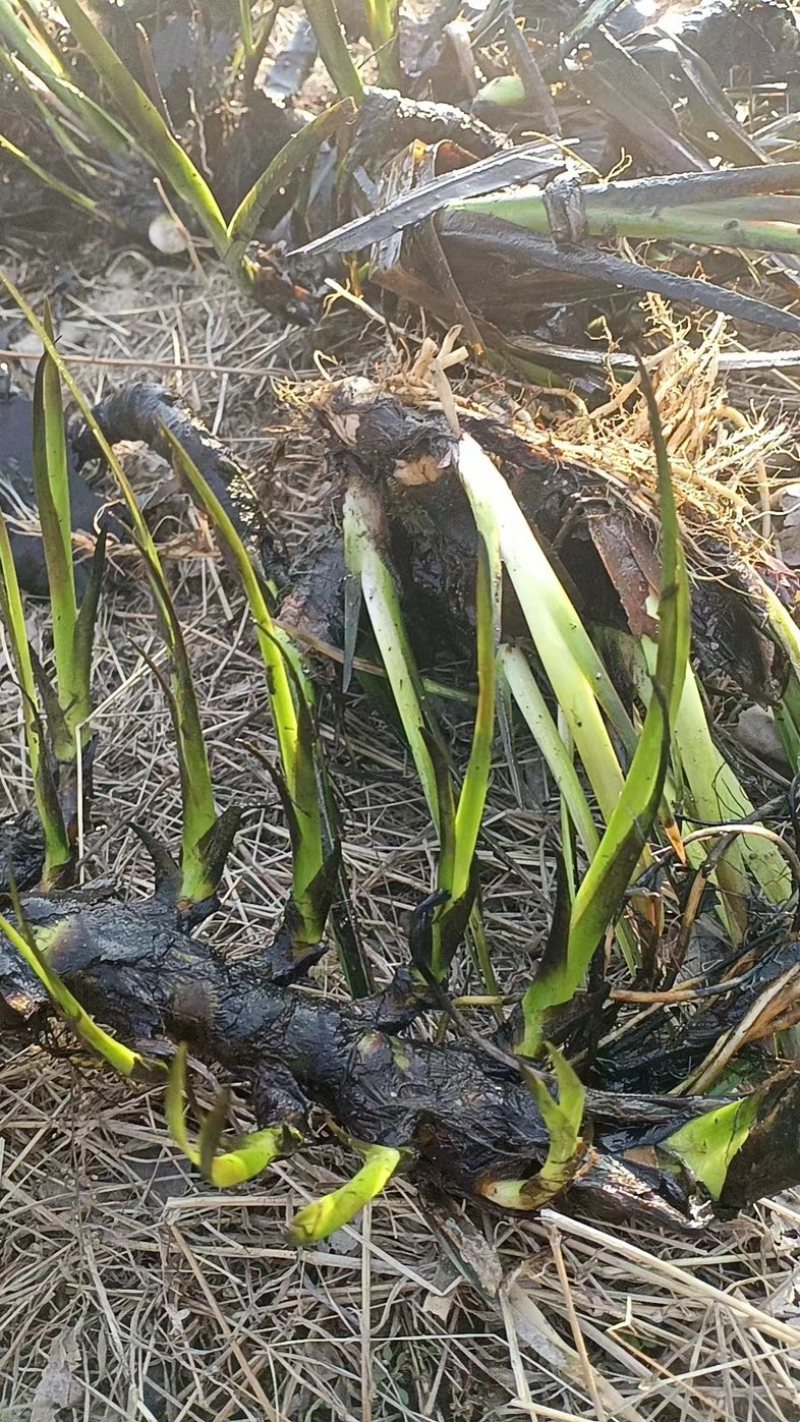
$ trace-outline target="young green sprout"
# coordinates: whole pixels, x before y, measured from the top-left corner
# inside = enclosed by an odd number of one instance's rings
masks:
[[[535,1055],[541,1050],[546,1016],[550,1009],[570,1002],[582,984],[594,954],[619,913],[633,872],[639,862],[662,798],[668,763],[670,734],[681,700],[690,653],[690,595],[680,536],[669,461],[655,397],[643,367],[640,372],[647,401],[656,456],[662,527],[658,654],[652,694],[643,727],[621,794],[609,817],[604,835],[574,900],[567,933],[563,941],[552,941],[523,1000],[524,1039],[520,1049],[524,1055]]]
[[[182,848],[180,869],[173,871],[176,909],[188,922],[206,911],[212,902],[238,822],[238,813],[232,809],[217,817],[208,761],[186,647],[155,545],[123,468],[100,428],[85,397],[56,347],[49,318],[41,321],[11,280],[0,272],[2,282],[42,342],[45,350],[41,370],[41,417],[35,456],[36,488],[50,580],[58,690],[57,706],[46,705],[57,725],[55,740],[57,756],[82,740],[88,744],[92,634],[96,612],[101,562],[98,556],[81,610],[75,609],[71,558],[67,558],[68,502],[62,436],[61,380],[68,388],[92,432],[126,503],[135,540],[140,550],[171,661],[171,686],[166,688],[175,731],[182,787]],[[169,857],[159,852],[162,871]]]
[[[222,1133],[229,1106],[229,1094],[225,1091],[219,1092],[210,1112],[203,1114],[194,1102],[195,1113],[202,1123],[196,1146],[190,1140],[186,1118],[187,1078],[187,1048],[180,1044],[170,1066],[165,1101],[165,1111],[171,1136],[182,1152],[210,1183],[221,1189],[230,1188],[248,1181],[264,1171],[274,1160],[286,1154],[300,1138],[300,1133],[291,1126],[279,1126],[251,1132],[239,1137],[227,1151],[219,1152]]]
[[[20,689],[27,750],[33,781],[35,803],[44,838],[44,861],[41,879],[43,887],[61,887],[70,883],[74,873],[74,853],[64,820],[41,708],[39,702],[21,595],[5,520],[0,515],[0,601]]]
[[[385,544],[384,515],[374,490],[355,478],[348,484],[343,507],[345,554],[348,572],[345,596],[345,684],[352,668],[362,598],[365,605],[433,823],[440,839],[436,889],[440,902],[429,921],[430,941],[423,950],[436,981],[445,980],[454,952],[470,916],[472,937],[479,945],[482,931],[473,903],[475,892],[474,857],[488,790],[494,730],[495,692],[495,640],[499,617],[499,580],[496,574],[497,560],[491,542],[482,543],[478,562],[476,608],[479,692],[470,758],[457,805],[447,756],[416,662],[404,621],[394,576]]]
[[[248,603],[266,673],[267,689],[278,748],[279,770],[271,769],[288,820],[292,849],[292,896],[272,952],[274,966],[289,974],[319,954],[339,876],[340,850],[331,816],[330,797],[314,725],[314,693],[294,645],[273,620],[266,584],[229,516],[184,448],[167,431],[175,464],[232,555]],[[345,971],[354,994],[363,995],[370,978],[357,944],[340,941]]]
[[[549,1134],[548,1153],[539,1171],[528,1179],[497,1179],[487,1185],[483,1193],[494,1204],[518,1210],[536,1210],[564,1191],[579,1169],[588,1145],[581,1137],[586,1091],[565,1057],[549,1042],[547,1048],[553,1063],[558,1096],[555,1100],[543,1082],[528,1071],[524,1073],[527,1085],[533,1095]]]
[[[125,1078],[150,1081],[162,1079],[164,1072],[163,1064],[127,1047],[98,1025],[62,981],[58,974],[48,962],[45,951],[47,934],[46,928],[35,938],[26,920],[23,907],[16,891],[12,887],[12,899],[16,922],[12,922],[0,914],[0,932],[16,950],[45,988],[66,1022],[83,1042]]]
[[[44,672],[28,643],[23,607],[6,524],[0,528],[1,602],[23,701],[23,716],[38,813],[43,827],[45,856],[42,885],[52,887],[70,882],[74,874],[79,823],[88,824],[91,795],[91,685],[93,642],[104,562],[105,534],[99,534],[82,602],[77,601],[73,555],[68,456],[61,385],[56,364],[46,348],[36,372],[33,407],[33,474],[51,605],[54,666],[53,682]],[[48,309],[42,328],[52,346],[52,323]]]
[[[342,1186],[303,1207],[295,1216],[290,1227],[290,1239],[296,1245],[305,1247],[327,1238],[336,1230],[349,1223],[365,1206],[382,1192],[398,1168],[403,1158],[403,1151],[394,1148],[375,1145],[362,1147],[366,1163]]]

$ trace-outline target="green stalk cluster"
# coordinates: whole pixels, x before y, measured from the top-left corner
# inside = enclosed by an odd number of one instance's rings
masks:
[[[136,157],[150,165],[210,241],[217,256],[247,286],[255,274],[245,252],[269,199],[294,175],[303,170],[322,142],[337,132],[353,113],[364,92],[351,60],[331,0],[309,0],[308,8],[323,54],[335,72],[343,101],[332,105],[288,141],[249,190],[228,223],[208,182],[174,134],[164,112],[131,74],[89,14],[82,0],[65,0],[60,8],[73,38],[101,80],[114,108],[104,107],[74,83],[44,26],[32,26],[30,9],[20,0],[0,0],[0,42],[5,66],[23,86],[74,167],[91,189],[101,152],[118,159]],[[114,222],[113,215],[105,211],[101,200],[53,176],[0,133],[0,147],[67,200],[104,221]],[[246,63],[256,52],[249,6],[241,0],[242,38]],[[72,121],[67,128],[58,114],[66,108]]]

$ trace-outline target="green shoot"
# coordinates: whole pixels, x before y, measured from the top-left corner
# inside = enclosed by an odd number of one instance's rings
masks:
[[[434,915],[431,938],[431,971],[438,980],[445,980],[454,954],[464,930],[464,909],[469,906],[469,935],[489,990],[494,981],[479,906],[473,902],[475,889],[474,860],[489,787],[494,739],[496,679],[496,637],[499,626],[499,602],[501,588],[497,550],[490,540],[488,545],[482,541],[479,546],[476,592],[476,631],[478,674],[478,696],[470,755],[457,803],[454,811],[452,784],[445,764],[439,774],[439,802],[441,810],[440,851],[437,888],[448,893],[448,900]]]
[[[461,899],[469,886],[477,841],[484,812],[488,790],[494,737],[496,667],[494,621],[491,595],[489,558],[482,543],[479,551],[476,599],[477,656],[478,664],[478,697],[470,756],[462,785],[455,816],[455,848],[452,884],[448,886],[454,901]]]
[[[110,221],[99,205],[95,200],[51,174],[0,133],[0,150],[7,152],[43,182],[47,186],[77,207],[102,221]]]
[[[624,778],[601,712],[602,707],[629,750],[634,744],[632,727],[618,695],[586,631],[501,473],[471,436],[463,436],[458,448],[458,470],[479,528],[495,526],[501,557],[519,598],[532,637],[543,666],[566,718],[606,822],[618,803]]]
[[[46,348],[40,368],[42,403],[50,399],[51,421],[36,420],[41,429],[47,428],[48,450],[39,450],[37,480],[41,479],[44,466],[52,457],[57,495],[49,500],[54,548],[56,532],[62,528],[65,490],[59,488],[58,437],[55,409],[63,414],[59,377],[68,388],[96,439],[122,493],[149,580],[161,626],[171,657],[173,676],[169,699],[174,722],[181,773],[183,808],[180,907],[187,909],[207,901],[216,888],[235,826],[233,813],[216,817],[212,785],[191,674],[180,625],[163,575],[157,550],[133,490],[116,455],[103,434],[84,395],[57,348],[49,320],[42,322],[10,279],[0,271],[0,282],[9,292]],[[82,724],[90,711],[89,690],[92,638],[98,583],[94,577],[72,628],[72,659],[68,659],[66,637],[63,655],[72,668],[75,689],[74,699],[64,695],[59,680],[59,702],[70,717],[70,729]],[[46,520],[43,514],[43,533],[46,537]],[[56,550],[54,566],[59,562]]]
[[[71,879],[74,857],[58,797],[57,788],[49,765],[47,744],[44,736],[32,659],[28,641],[24,610],[6,523],[0,515],[0,604],[7,629],[21,693],[26,742],[33,780],[35,801],[44,836],[45,857],[42,884],[48,887],[62,885]]]
[[[569,1184],[580,1166],[586,1147],[581,1135],[585,1098],[585,1089],[571,1066],[556,1048],[546,1044],[553,1062],[559,1097],[554,1100],[543,1081],[526,1071],[525,1077],[549,1133],[548,1153],[540,1170],[529,1179],[494,1179],[483,1185],[481,1193],[497,1206],[518,1210],[537,1210],[562,1192]]]
[[[211,1110],[202,1118],[200,1135],[196,1147],[190,1140],[186,1119],[186,1084],[187,1050],[185,1044],[180,1044],[170,1067],[165,1097],[165,1112],[171,1136],[184,1155],[216,1188],[225,1189],[245,1183],[260,1174],[276,1159],[288,1153],[292,1143],[300,1139],[300,1133],[290,1126],[279,1126],[252,1132],[238,1138],[232,1148],[221,1154],[217,1153],[228,1105],[227,1092],[221,1092]]]
[[[74,37],[113,97],[114,101],[137,136],[151,162],[201,224],[219,256],[224,259],[228,247],[227,226],[217,203],[205,179],[174,137],[156,106],[133,77],[78,0],[59,0],[60,7]]]
[[[336,1230],[347,1224],[371,1201],[381,1193],[396,1171],[402,1159],[403,1151],[394,1148],[375,1145],[365,1148],[365,1164],[345,1185],[309,1204],[296,1213],[290,1228],[290,1239],[296,1246],[305,1247],[327,1238]]]
[[[658,653],[652,696],[643,727],[623,790],[574,902],[565,950],[546,955],[523,999],[525,1029],[522,1053],[534,1056],[541,1048],[546,1010],[570,1001],[582,983],[594,954],[621,907],[632,874],[639,861],[661,801],[667,769],[670,730],[680,705],[688,663],[690,640],[690,597],[672,484],[670,465],[655,398],[643,368],[640,375],[647,400],[656,455],[662,522],[662,561]]]
[[[118,156],[130,153],[132,146],[131,138],[124,128],[87,95],[82,92],[72,83],[57,47],[48,43],[40,29],[35,36],[16,12],[12,0],[0,0],[0,33],[11,55],[42,83],[78,122],[84,131],[100,148]],[[30,80],[26,80],[29,90],[35,93],[35,86]]]
[[[278,746],[286,806],[291,808],[290,828],[293,832],[293,904],[297,919],[295,935],[299,945],[311,946],[321,940],[330,904],[330,894],[323,892],[328,875],[328,858],[323,839],[323,820],[311,734],[310,708],[313,704],[313,693],[304,675],[295,649],[272,619],[263,583],[234,525],[191,458],[168,431],[163,430],[171,444],[176,465],[233,556],[255,626],[256,635],[267,676],[267,687]]]
[[[447,758],[405,627],[394,577],[382,542],[383,512],[374,491],[361,481],[350,480],[345,496],[343,512],[345,555],[350,580],[345,594],[345,676],[352,662],[362,595],[407,741],[439,841],[437,889],[447,894],[447,901],[437,909],[431,925],[430,970],[438,980],[444,978],[468,916],[473,889],[473,861],[488,788],[493,743],[495,704],[495,640],[499,617],[499,558],[491,536],[482,544],[477,577],[477,623],[479,692],[471,753],[457,808]],[[480,942],[481,929],[476,909],[472,909],[472,931]]]
[[[68,737],[64,758],[73,759],[75,731],[87,722],[91,710],[90,665],[78,665],[75,656],[75,638],[78,616],[75,593],[67,451],[63,401],[58,369],[45,351],[37,368],[34,392],[33,468],[35,493],[42,533],[51,604],[55,669],[61,710]],[[52,319],[48,308],[43,323],[53,340]],[[83,735],[88,738],[88,727]]]
[[[436,772],[431,754],[429,736],[438,742],[438,731],[419,673],[404,623],[395,581],[383,545],[384,514],[376,494],[362,481],[350,480],[345,495],[343,513],[345,558],[350,578],[349,590],[357,595],[346,597],[346,647],[353,649],[362,594],[420,782],[437,832],[441,831],[440,799]]]
[[[365,0],[365,5],[370,41],[375,52],[380,84],[383,88],[396,89],[402,88],[402,77],[397,54],[397,36],[399,9],[399,0]]]
[[[274,195],[301,169],[306,165],[324,141],[339,129],[342,124],[355,113],[355,104],[349,98],[333,105],[315,118],[288,141],[243,198],[230,221],[227,232],[230,246],[227,257],[228,265],[237,270],[242,269],[246,247],[252,238],[263,212]]]
[[[77,1036],[124,1077],[133,1079],[156,1080],[164,1073],[162,1064],[128,1048],[98,1026],[62,981],[57,972],[49,965],[29,930],[23,932],[0,914],[0,931],[9,941],[43,985]]]
[[[340,99],[351,98],[359,106],[364,95],[363,85],[350,53],[335,6],[334,0],[303,0],[304,7],[314,31],[322,60],[337,89]]]
[[[689,1121],[660,1144],[661,1148],[668,1151],[682,1162],[696,1179],[702,1182],[714,1200],[718,1200],[723,1190],[730,1162],[744,1144],[758,1116],[759,1093],[755,1092],[741,1100],[719,1107]]]
[[[752,815],[754,807],[733,769],[727,762],[713,740],[697,682],[692,671],[688,668],[680,704],[672,725],[672,757],[676,773],[683,786],[685,812],[701,824],[737,822]],[[751,883],[756,883],[771,903],[784,903],[791,893],[791,875],[783,857],[774,845],[755,835],[740,838],[727,849],[717,865],[714,876],[723,896],[726,921],[734,941],[739,941],[746,925],[746,902]],[[643,639],[642,648],[647,664],[653,666],[653,646]]]
[[[255,50],[255,40],[252,20],[251,5],[251,0],[239,0],[239,28],[243,51],[246,60],[251,60]]]
[[[768,631],[785,656],[789,669],[787,683],[779,710],[776,718],[790,762],[795,770],[800,764],[800,633],[793,617],[764,579],[753,571],[749,593],[762,603]]]
[[[521,78],[515,74],[496,76],[480,86],[473,101],[477,104],[491,104],[496,107],[505,108],[519,108],[524,106],[526,102],[525,89]]]
[[[236,812],[217,817],[211,775],[189,661],[181,627],[161,566],[152,547],[141,550],[172,667],[171,685],[165,688],[173,721],[180,768],[182,807],[181,883],[178,910],[185,911],[209,901],[217,888],[238,817]]]
[[[548,766],[567,808],[588,859],[592,859],[601,840],[568,748],[560,734],[522,649],[517,646],[505,644],[500,648],[498,656],[499,675],[510,691]],[[509,747],[507,752],[510,761],[514,758]]]

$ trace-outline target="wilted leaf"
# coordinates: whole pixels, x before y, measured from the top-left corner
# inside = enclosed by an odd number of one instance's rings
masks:
[[[80,1406],[84,1397],[84,1388],[73,1372],[79,1362],[79,1353],[74,1329],[65,1329],[55,1338],[51,1346],[47,1364],[36,1387],[31,1404],[30,1422],[56,1422],[62,1409],[73,1410]]]

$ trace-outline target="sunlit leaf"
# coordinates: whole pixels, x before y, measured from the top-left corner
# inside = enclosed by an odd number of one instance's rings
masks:
[[[631,875],[639,862],[661,800],[667,768],[671,718],[675,715],[681,699],[688,663],[690,640],[690,598],[673,491],[670,467],[657,406],[644,369],[639,372],[647,399],[656,458],[662,526],[658,656],[652,694],[645,721],[622,792],[574,902],[566,951],[560,961],[553,957],[543,964],[523,998],[526,1053],[534,1055],[540,1048],[546,1010],[570,1001],[582,982],[599,943],[621,909]]]
[[[701,1181],[715,1200],[719,1198],[724,1187],[730,1162],[746,1141],[758,1113],[759,1098],[757,1092],[738,1101],[727,1104],[692,1119],[661,1143],[662,1147],[678,1157],[697,1180]]]
[[[610,817],[622,791],[623,775],[600,708],[604,709],[631,750],[634,742],[631,724],[618,695],[580,619],[500,471],[470,435],[459,441],[457,460],[459,475],[469,498],[478,528],[495,527],[502,559],[520,602],[531,636],[558,701],[567,717],[578,751],[606,819]]]

